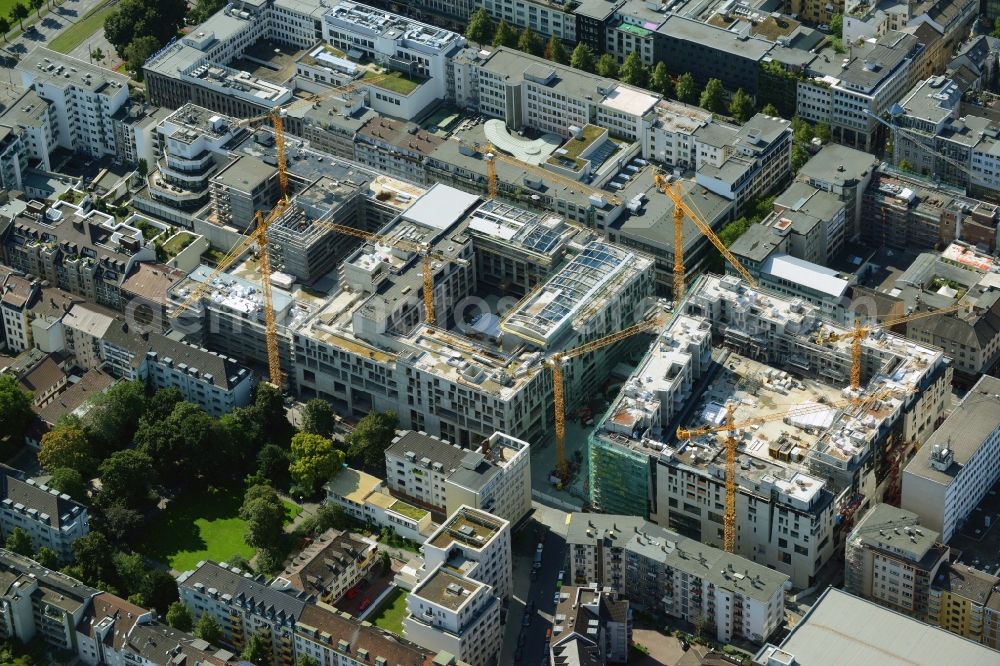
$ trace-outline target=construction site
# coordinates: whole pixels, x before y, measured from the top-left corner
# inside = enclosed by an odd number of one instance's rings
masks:
[[[671,323],[656,340],[590,437],[590,488],[593,507],[605,512],[639,515],[711,545],[723,546],[732,525],[732,551],[788,574],[796,587],[807,587],[834,552],[837,537],[850,527],[857,512],[898,492],[900,462],[930,434],[946,408],[952,368],[940,349],[910,341],[881,328],[856,332],[829,324],[812,305],[758,291],[739,278],[707,275],[692,286]],[[734,490],[732,510],[725,505],[730,445]]]

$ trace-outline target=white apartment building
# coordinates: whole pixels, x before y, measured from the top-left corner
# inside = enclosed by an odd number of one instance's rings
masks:
[[[205,613],[214,618],[221,630],[221,643],[228,648],[240,650],[253,633],[268,632],[275,665],[290,666],[294,661],[292,637],[297,623],[307,603],[308,596],[303,593],[284,592],[267,585],[263,576],[256,576],[225,564],[208,561],[199,563],[196,569],[182,573],[177,579],[180,599],[189,609],[196,623]]]
[[[653,110],[654,115],[652,123],[643,143],[643,157],[661,162],[666,166],[694,170],[697,166],[696,131],[714,122],[713,114],[699,107],[686,105],[674,100],[660,100]]]
[[[269,36],[273,39],[290,45],[297,49],[308,48],[323,38],[322,17],[330,8],[326,0],[272,0],[269,10],[266,14],[269,25]]]
[[[812,122],[822,122],[830,125],[834,141],[866,151],[874,150],[884,129],[874,117],[880,117],[913,85],[915,73],[912,65],[919,57],[924,47],[915,36],[896,32],[889,32],[878,40],[874,47],[866,50],[863,55],[845,58],[843,63],[827,63],[818,59],[812,63],[817,69],[810,71],[806,80],[799,82],[797,90],[797,111],[802,118]]]
[[[113,155],[117,153],[116,139],[111,117],[128,102],[128,77],[43,47],[37,47],[21,59],[17,66],[23,87],[32,90],[54,108],[57,131],[52,132],[58,146],[74,152],[87,154],[96,158],[106,155]]]
[[[435,526],[431,519],[430,511],[392,496],[385,490],[383,481],[366,473],[350,468],[345,468],[336,474],[326,485],[327,501],[337,504],[349,515],[361,522],[394,531],[398,535],[420,545],[433,533]]]
[[[398,435],[386,451],[387,483],[391,491],[450,515],[463,505],[491,513],[515,524],[531,510],[530,456],[528,443],[500,433],[494,433],[478,447],[469,451],[420,432],[406,431]]]
[[[985,374],[967,394],[909,462],[903,472],[901,507],[919,516],[921,525],[940,532],[942,541],[947,543],[964,525],[983,498],[1000,478],[1000,379]]]
[[[375,83],[370,84],[369,105],[378,113],[406,119],[414,118],[430,104],[449,97],[448,69],[450,57],[460,52],[465,43],[464,37],[456,33],[369,6],[346,1],[329,8],[323,16],[323,38],[329,44],[355,58],[368,58],[391,70],[408,74],[416,85],[407,91],[393,90]]]
[[[404,637],[434,652],[444,651],[473,666],[484,666],[498,657],[502,641],[503,623],[501,616],[501,603],[491,586],[461,575],[441,564],[433,569],[414,588],[407,597],[408,614],[403,623]]]
[[[23,189],[23,178],[28,167],[28,155],[24,145],[18,133],[13,129],[0,125],[0,187],[7,191],[14,190],[19,191]]]
[[[40,97],[35,91],[29,89],[15,101],[8,106],[0,117],[0,127],[9,128],[19,137],[21,149],[41,170],[51,170],[50,155],[57,146],[58,122],[56,107]],[[22,174],[27,165],[19,167]],[[4,167],[8,170],[13,167]]]
[[[569,515],[567,538],[570,580],[575,583],[592,583],[608,587],[628,598],[632,605],[693,622],[698,621],[713,629],[718,640],[722,642],[741,640],[763,643],[784,622],[784,597],[788,576],[743,558],[703,544],[637,517],[605,514],[574,513]]]
[[[460,506],[422,546],[425,571],[432,571],[439,565],[448,565],[461,571],[464,576],[490,586],[493,594],[505,600],[513,593],[510,523],[489,513],[466,506]]]
[[[68,562],[74,559],[72,545],[75,540],[89,533],[89,513],[86,507],[73,500],[67,495],[25,477],[22,472],[3,466],[0,470],[0,531],[6,539],[15,528],[21,528],[29,534],[34,550],[47,546],[57,553],[62,561]]]
[[[948,562],[950,549],[940,542],[938,532],[921,525],[919,517],[912,512],[885,504],[877,504],[866,513],[847,537],[845,545],[845,590],[852,593],[921,620],[927,617],[930,589],[940,567]]]
[[[211,416],[219,417],[237,407],[249,404],[255,380],[252,370],[231,358],[187,343],[178,341],[156,332],[141,333],[130,329],[123,319],[92,304],[79,303],[72,306],[63,320],[68,351],[74,354],[79,365],[85,370],[100,368],[114,376],[128,380],[142,379],[154,388],[176,387],[187,401],[197,404]]]

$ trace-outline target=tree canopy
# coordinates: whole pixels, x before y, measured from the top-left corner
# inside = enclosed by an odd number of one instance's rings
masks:
[[[588,45],[583,42],[579,42],[574,49],[571,55],[570,64],[573,68],[593,73],[596,65],[594,55]]]
[[[619,68],[618,64],[613,55],[608,53],[603,53],[596,63],[596,73],[600,76],[608,78],[618,78]]]
[[[712,78],[707,83],[699,99],[699,106],[714,113],[725,113],[727,109],[725,101],[725,90],[720,80]]]
[[[529,27],[525,27],[518,38],[517,48],[523,52],[534,55],[542,55],[544,45],[540,37]]]
[[[125,57],[125,48],[135,40],[146,37],[154,38],[158,45],[166,44],[184,24],[184,17],[187,11],[187,4],[185,0],[159,0],[155,2],[147,2],[143,0],[121,0],[114,11],[105,18],[104,29],[105,36],[119,54]]]
[[[16,378],[8,374],[0,375],[0,439],[7,439],[19,446],[22,442],[25,430],[34,417],[31,407],[32,395],[23,389]]]
[[[676,96],[678,100],[686,104],[696,104],[698,101],[698,95],[697,86],[693,76],[689,71],[679,76],[676,85]]]
[[[755,115],[755,105],[752,97],[741,88],[733,95],[729,105],[729,115],[744,123]]]
[[[674,84],[665,63],[661,61],[657,63],[652,72],[649,85],[651,89],[667,98],[675,96]]]
[[[34,553],[34,550],[31,537],[27,531],[19,527],[15,527],[8,536],[5,543],[6,548],[18,554],[29,557]]]
[[[643,88],[648,85],[649,77],[649,72],[636,51],[632,51],[625,59],[620,69],[619,74],[621,81],[627,84]]]
[[[83,429],[75,425],[65,425],[57,427],[42,435],[38,457],[39,463],[43,469],[51,473],[60,468],[67,468],[75,471],[84,476],[92,474],[96,462],[90,441]]]
[[[325,482],[329,481],[343,465],[344,459],[344,453],[337,449],[329,438],[318,435],[306,433],[298,433],[291,440],[291,462],[288,470],[292,478],[310,495],[315,494]]]
[[[398,421],[394,412],[379,413],[375,412],[370,412],[360,420],[354,429],[345,439],[348,448],[347,454],[352,464],[363,467],[375,473],[381,472],[381,477],[385,474],[384,453],[395,436],[395,431]]]
[[[256,485],[247,490],[239,516],[248,523],[245,540],[249,545],[263,549],[271,549],[276,547],[280,544],[283,534],[283,525],[285,513],[284,507],[274,488],[266,485]]]
[[[477,44],[488,44],[493,37],[495,29],[494,24],[484,8],[481,7],[470,17],[465,34],[466,39]]]
[[[221,628],[211,614],[207,613],[203,613],[196,624],[193,632],[196,637],[213,644],[217,644],[221,637]]]
[[[544,57],[549,60],[561,64],[569,64],[569,55],[561,40],[552,34],[545,48]]]
[[[302,432],[318,435],[325,437],[331,437],[336,423],[336,418],[333,410],[328,401],[318,398],[307,401],[302,410]]]
[[[88,412],[84,420],[84,428],[90,437],[99,458],[126,447],[132,442],[140,419],[145,412],[146,402],[145,388],[141,381],[118,382],[105,392],[95,397],[92,407]]]
[[[492,42],[492,46],[504,46],[513,48],[517,47],[519,37],[517,31],[502,19],[494,34]]]
[[[152,458],[142,450],[126,449],[112,454],[100,465],[101,493],[99,498],[102,506],[118,505],[140,509],[149,505],[155,498],[151,489],[157,480]]]
[[[166,615],[166,622],[173,628],[186,632],[190,632],[193,627],[193,619],[190,611],[184,603],[178,601],[171,604],[168,609]]]

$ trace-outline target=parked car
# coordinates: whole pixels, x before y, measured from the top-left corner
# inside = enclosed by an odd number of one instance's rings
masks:
[[[557,592],[554,594],[554,598],[553,601],[554,605],[558,605],[561,599],[561,593]]]
[[[565,583],[564,576],[565,578],[565,570],[560,570],[558,573],[557,580],[558,582]]]
[[[525,612],[522,619],[522,626],[526,627],[530,625],[532,620],[532,616],[529,613]]]
[[[371,599],[367,597],[366,597],[362,602],[359,607],[359,611],[363,611],[368,608],[368,607],[371,603]]]

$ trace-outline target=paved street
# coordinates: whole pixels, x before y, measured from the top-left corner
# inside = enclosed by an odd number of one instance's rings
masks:
[[[514,594],[508,612],[500,663],[505,665],[511,663],[537,665],[541,664],[544,656],[547,664],[546,632],[551,626],[557,577],[565,562],[565,513],[534,503],[535,510],[532,519],[515,534],[512,550],[513,562]],[[541,567],[535,580],[531,580],[532,564],[540,530],[545,532]],[[529,626],[522,625],[526,607],[530,603],[535,604]],[[515,658],[520,650],[520,659]]]

